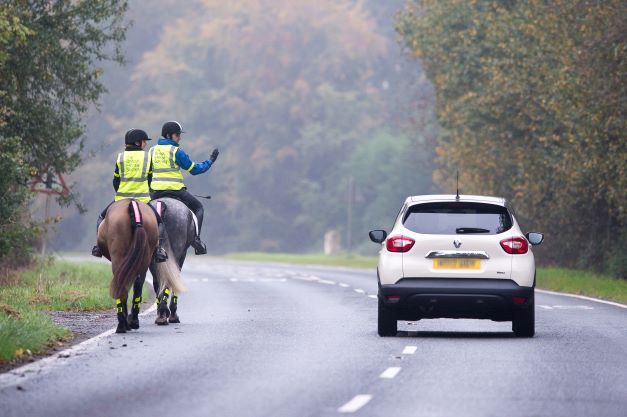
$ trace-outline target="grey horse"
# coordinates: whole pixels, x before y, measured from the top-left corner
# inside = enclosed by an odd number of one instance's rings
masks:
[[[185,261],[188,249],[196,237],[196,227],[193,214],[186,205],[177,199],[165,197],[150,202],[161,214],[165,228],[164,247],[168,255],[166,266],[177,268],[181,270]],[[157,299],[158,306],[156,324],[161,325],[181,322],[177,313],[178,294],[173,289],[166,286],[160,274],[159,264],[153,261],[150,265],[150,271],[153,277],[153,285]],[[168,298],[172,295],[169,307],[168,306]]]

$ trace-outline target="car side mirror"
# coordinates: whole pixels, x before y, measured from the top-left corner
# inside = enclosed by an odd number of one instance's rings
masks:
[[[376,243],[381,243],[385,240],[387,236],[387,232],[384,230],[374,230],[369,232],[369,236],[371,240],[372,241]]]
[[[544,234],[536,232],[530,232],[525,235],[525,236],[531,245],[535,246],[539,245],[543,242],[544,238]]]

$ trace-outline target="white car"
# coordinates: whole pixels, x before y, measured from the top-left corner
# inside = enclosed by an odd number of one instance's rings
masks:
[[[534,232],[523,234],[512,209],[503,198],[466,195],[425,195],[408,197],[401,209],[389,235],[383,230],[374,230],[369,233],[372,241],[381,244],[378,266],[379,291],[378,296],[378,335],[393,336],[397,334],[397,320],[412,321],[429,318],[470,318],[512,322],[513,333],[520,337],[532,337],[535,332],[534,299],[535,277],[535,262],[530,247],[542,243],[544,235]]]

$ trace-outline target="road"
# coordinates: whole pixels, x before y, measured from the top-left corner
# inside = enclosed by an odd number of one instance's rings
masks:
[[[585,300],[547,294],[536,294],[537,335],[532,339],[514,339],[510,323],[467,320],[426,320],[401,324],[397,338],[379,338],[376,334],[376,277],[373,271],[193,259],[183,270],[189,291],[180,297],[179,310],[182,324],[159,327],[153,324],[154,314],[144,317],[139,330],[125,335],[111,334],[43,364],[33,372],[15,372],[0,376],[0,416],[69,416],[125,416],[336,416],[344,413],[363,416],[627,416],[627,309]]]

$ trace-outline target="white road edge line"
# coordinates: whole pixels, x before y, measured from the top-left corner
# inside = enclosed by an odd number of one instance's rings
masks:
[[[397,376],[401,369],[401,367],[389,367],[384,371],[380,374],[380,378],[387,379],[392,379]]]
[[[540,289],[536,288],[535,292],[536,291],[542,293],[553,295],[563,296],[568,297],[581,299],[594,302],[610,305],[621,308],[627,309],[627,305],[615,302],[603,300],[591,297],[575,294],[558,292]]]
[[[66,361],[58,363],[58,359],[66,359],[70,357],[76,356],[92,345],[114,333],[116,329],[112,328],[80,343],[58,352],[51,356],[45,357],[36,361],[14,369],[0,375],[0,389],[1,389],[27,381],[32,376],[45,374],[55,366],[68,363]],[[150,303],[153,305],[150,308],[140,313],[140,316],[144,316],[156,311],[157,307],[156,303]],[[152,280],[147,277],[146,282],[152,286]]]
[[[402,352],[402,354],[413,354],[416,352],[417,348],[417,346],[413,346],[409,345],[407,347],[406,345]]]
[[[353,413],[357,411],[367,404],[372,398],[372,395],[362,394],[356,396],[345,404],[343,406],[339,407],[337,411],[340,413]]]

